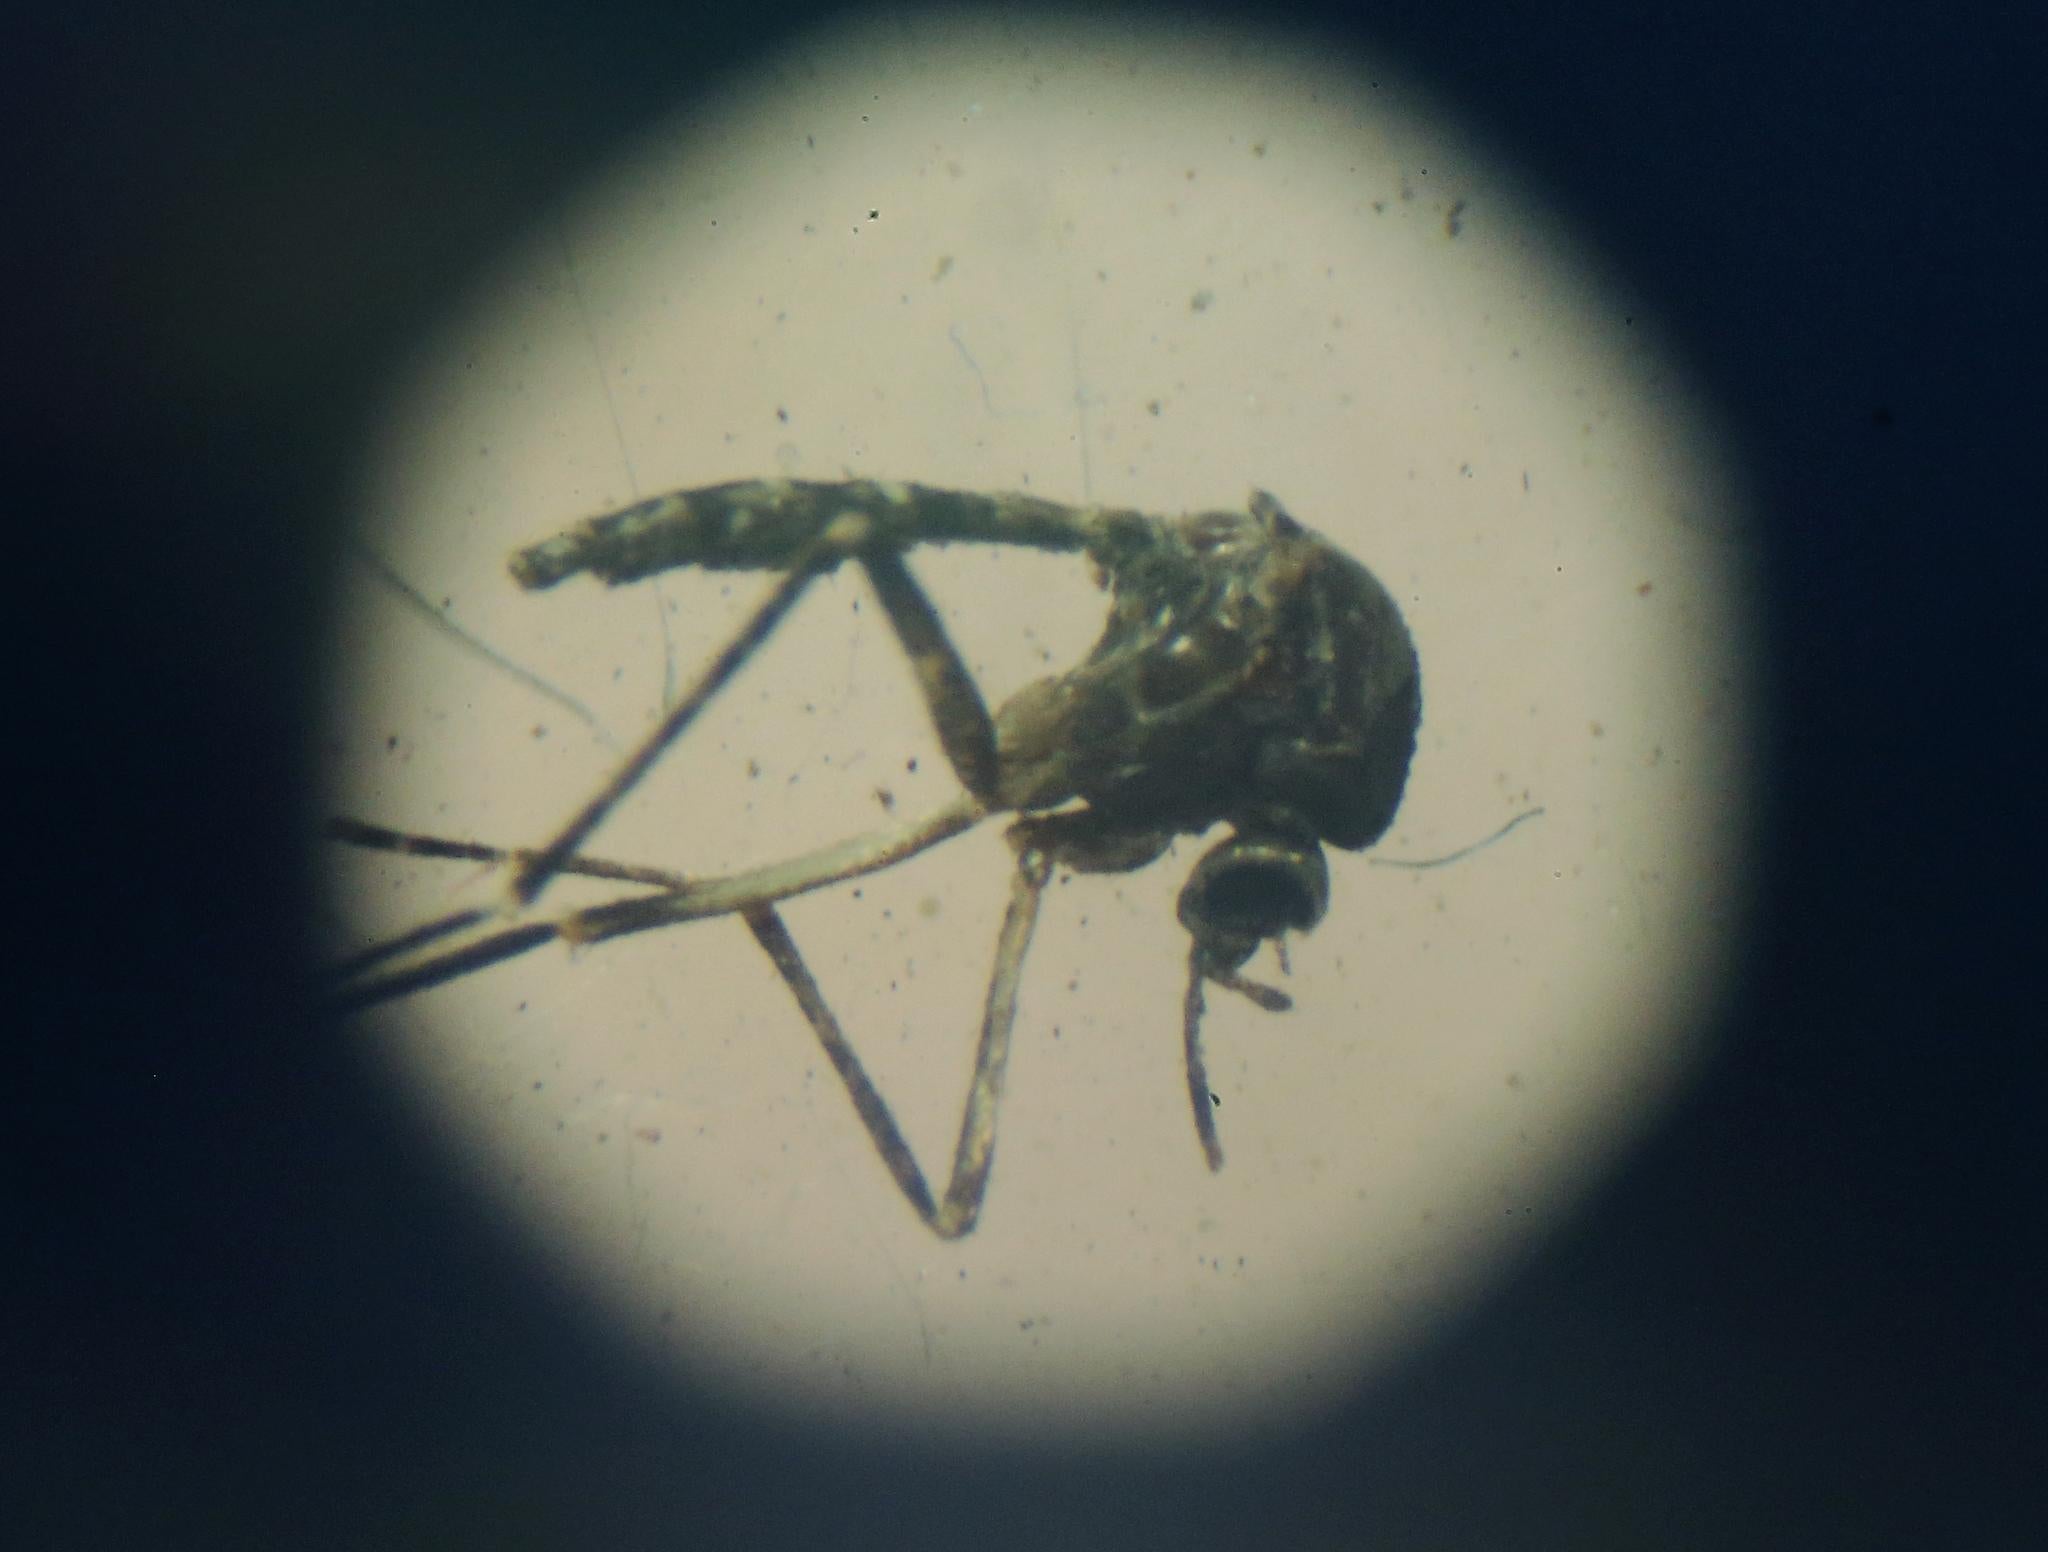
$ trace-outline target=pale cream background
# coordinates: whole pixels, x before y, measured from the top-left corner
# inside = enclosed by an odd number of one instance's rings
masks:
[[[1186,1110],[1177,1019],[1185,940],[1171,909],[1196,843],[1140,875],[1054,885],[1026,978],[995,1170],[981,1228],[959,1245],[932,1239],[898,1197],[789,997],[738,922],[711,922],[587,951],[549,950],[359,1020],[480,1196],[662,1359],[765,1406],[885,1428],[1192,1436],[1276,1423],[1328,1402],[1481,1288],[1653,1119],[1684,1069],[1738,924],[1747,756],[1738,493],[1705,420],[1635,306],[1575,252],[1510,166],[1378,61],[1347,61],[1281,40],[908,16],[818,37],[656,130],[614,176],[536,224],[419,357],[365,466],[364,541],[456,624],[588,706],[602,734],[441,630],[363,565],[350,572],[330,745],[335,809],[381,823],[520,845],[545,839],[764,590],[762,578],[682,574],[609,594],[585,580],[527,597],[504,574],[507,551],[644,493],[753,475],[882,476],[1173,510],[1238,505],[1256,483],[1378,572],[1407,611],[1423,664],[1426,717],[1406,803],[1381,855],[1448,852],[1537,803],[1547,814],[1456,866],[1407,874],[1334,853],[1332,912],[1294,951],[1289,1016],[1214,994],[1207,1038],[1228,1166],[1208,1175]],[[955,789],[888,632],[852,573],[824,585],[589,850],[704,873],[788,853],[940,805]],[[948,1164],[1009,863],[994,825],[890,874],[789,907],[790,926],[932,1175]],[[964,550],[915,558],[991,696],[1079,659],[1103,606],[1078,563]],[[501,893],[481,868],[337,854],[338,948]]]

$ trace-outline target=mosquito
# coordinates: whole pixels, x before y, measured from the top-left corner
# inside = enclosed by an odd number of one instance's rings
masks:
[[[1200,1038],[1207,985],[1229,989],[1271,1013],[1290,1008],[1288,996],[1241,973],[1261,945],[1313,929],[1327,910],[1330,883],[1323,845],[1359,852],[1383,836],[1398,810],[1414,751],[1421,707],[1418,657],[1394,599],[1368,570],[1255,489],[1244,512],[1209,511],[1168,519],[1128,510],[881,481],[730,483],[669,493],[590,520],[511,556],[512,578],[533,591],[584,573],[616,586],[680,567],[781,573],[764,601],[686,693],[550,841],[528,850],[398,832],[346,818],[331,822],[334,839],[372,849],[507,865],[509,896],[499,907],[457,911],[368,949],[336,968],[330,1001],[344,1011],[407,996],[557,941],[579,946],[720,915],[739,914],[790,990],[902,1195],[931,1232],[952,1240],[974,1229],[987,1191],[1019,985],[1046,884],[1055,869],[1115,875],[1149,866],[1181,835],[1229,830],[1191,869],[1176,910],[1191,939],[1181,1017],[1185,1068],[1196,1134],[1210,1171],[1224,1163]],[[910,663],[962,795],[926,818],[747,872],[703,878],[585,856],[584,843],[778,627],[812,583],[850,561],[867,576]],[[999,814],[1015,861],[949,1181],[938,1198],[783,924],[777,902],[898,864]],[[1110,599],[1106,630],[1080,666],[1029,683],[993,714],[905,557],[918,545],[1001,544],[1087,555]],[[540,896],[563,874],[629,883],[635,891],[582,909],[540,914]]]

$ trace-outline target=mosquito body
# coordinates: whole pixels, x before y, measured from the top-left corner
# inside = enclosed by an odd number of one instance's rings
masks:
[[[334,822],[336,839],[379,849],[510,863],[511,902],[505,911],[461,911],[370,950],[344,966],[334,999],[343,1008],[381,1002],[459,977],[551,941],[586,943],[718,915],[741,915],[794,995],[903,1195],[933,1232],[950,1239],[973,1229],[985,1194],[1020,979],[1043,891],[1054,867],[1097,873],[1131,872],[1156,860],[1178,835],[1230,829],[1195,865],[1179,897],[1178,916],[1191,938],[1182,1025],[1188,1083],[1198,1139],[1212,1171],[1223,1162],[1199,1040],[1206,984],[1217,983],[1277,1012],[1289,999],[1240,973],[1260,944],[1317,925],[1330,890],[1323,845],[1362,850],[1386,832],[1400,803],[1421,716],[1418,659],[1396,605],[1371,572],[1292,518],[1270,494],[1254,492],[1246,510],[1160,518],[1136,512],[878,481],[733,483],[665,495],[589,521],[511,557],[519,585],[538,590],[586,572],[615,586],[679,567],[779,571],[782,579],[697,683],[547,845],[519,851]],[[744,874],[700,879],[583,856],[583,842],[777,627],[812,581],[850,561],[866,573],[911,663],[941,744],[965,793],[927,819]],[[950,1181],[937,1199],[782,923],[776,901],[893,865],[998,814],[1013,815],[1006,834],[1016,861]],[[967,542],[1086,553],[1111,597],[1107,629],[1081,665],[1027,685],[992,714],[904,555],[918,545]],[[548,918],[535,909],[542,891],[563,873],[621,880],[642,892]]]

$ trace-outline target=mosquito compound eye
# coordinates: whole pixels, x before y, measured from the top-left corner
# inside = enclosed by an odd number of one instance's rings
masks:
[[[1319,844],[1269,836],[1237,836],[1209,851],[1196,866],[1179,898],[1178,913],[1182,924],[1201,941],[1245,942],[1247,955],[1258,942],[1287,930],[1306,931],[1317,924],[1327,908],[1329,889],[1328,868]]]

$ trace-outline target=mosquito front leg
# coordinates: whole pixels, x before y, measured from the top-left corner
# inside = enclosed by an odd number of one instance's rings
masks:
[[[875,1087],[772,905],[749,906],[741,913],[794,996],[846,1090],[882,1161],[921,1220],[940,1238],[956,1239],[973,1230],[984,1198],[993,1161],[997,1119],[1015,1019],[1019,981],[1051,865],[1048,853],[1012,832],[1018,847],[1018,865],[1005,918],[999,933],[978,1048],[950,1179],[943,1200],[936,1203],[924,1174],[879,1090]]]

